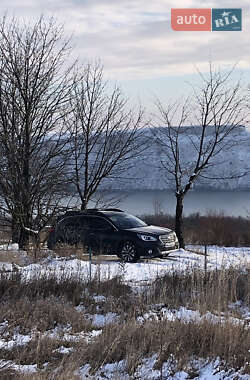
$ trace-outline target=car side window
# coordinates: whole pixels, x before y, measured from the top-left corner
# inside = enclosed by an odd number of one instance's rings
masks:
[[[86,230],[90,229],[90,225],[89,218],[85,216],[81,216],[77,219],[79,220],[79,225],[81,230]]]
[[[79,227],[79,222],[76,218],[70,217],[63,219],[62,221],[59,225],[59,230],[63,232],[64,233],[74,233],[78,231]]]
[[[112,230],[112,226],[103,218],[99,217],[89,217],[89,220],[90,228],[96,230],[106,230],[104,231]]]
[[[64,219],[59,223],[60,229],[64,229],[68,227],[72,227],[75,226],[76,220],[75,222],[74,218],[71,218],[69,217]]]

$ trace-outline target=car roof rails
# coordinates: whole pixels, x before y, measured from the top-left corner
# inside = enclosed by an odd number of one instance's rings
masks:
[[[96,213],[104,211],[119,212],[124,212],[123,210],[116,208],[107,208],[103,209],[93,208],[89,208],[91,209],[79,210],[71,210],[67,211],[63,214],[58,216],[58,220],[64,219],[66,217],[76,216],[79,215],[91,213]]]
[[[86,209],[80,212],[85,213],[93,213],[91,212],[96,213],[106,211],[120,212],[124,212],[123,210],[116,208],[93,208],[89,209]]]
[[[63,216],[72,216],[82,213],[82,211],[80,210],[69,210],[71,211],[66,211],[64,215],[63,213]]]
[[[92,209],[88,209],[82,210],[82,213],[89,213],[94,212],[92,213],[100,211],[98,208],[90,208]]]
[[[102,211],[108,211],[121,212],[125,212],[123,210],[116,208],[107,208],[99,210]]]

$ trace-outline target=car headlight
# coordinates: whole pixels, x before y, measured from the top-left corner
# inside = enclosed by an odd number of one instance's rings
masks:
[[[138,234],[138,236],[141,240],[146,241],[157,241],[157,238],[149,235],[146,235]]]

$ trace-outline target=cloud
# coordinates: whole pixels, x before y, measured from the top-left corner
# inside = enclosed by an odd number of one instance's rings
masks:
[[[176,1],[155,0],[154,2],[146,2],[142,0],[48,0],[39,1],[23,0],[20,4],[20,0],[1,0],[0,10],[2,14],[7,10],[12,14],[28,19],[37,17],[42,13],[49,16],[54,15],[59,21],[64,23],[66,33],[73,34],[74,55],[83,60],[88,60],[100,58],[109,77],[116,79],[154,78],[172,75],[182,75],[192,73],[195,65],[204,68],[209,60],[225,65],[239,62],[240,67],[247,68],[250,60],[249,27],[249,6],[246,1],[241,1],[240,5],[243,9],[244,21],[243,25],[244,31],[240,32],[173,32],[170,27],[170,13],[171,7],[177,7]],[[187,0],[178,2],[178,7],[195,7],[199,8],[210,7],[218,7],[218,1]],[[226,7],[236,7],[235,1],[227,0]]]

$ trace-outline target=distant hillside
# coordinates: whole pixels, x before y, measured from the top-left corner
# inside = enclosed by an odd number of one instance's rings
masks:
[[[250,138],[250,133],[246,131],[244,127],[239,127],[237,131],[229,137],[227,141],[231,147],[216,158],[215,164],[211,169],[206,172],[206,176],[217,178],[221,177],[226,178],[237,175],[240,178],[226,179],[211,179],[199,178],[195,184],[193,189],[206,189],[237,190],[250,189]],[[130,169],[123,175],[123,179],[112,178],[105,181],[102,186],[103,189],[122,190],[146,189],[150,190],[155,189],[173,189],[173,183],[171,178],[162,167],[161,161],[165,161],[166,157],[163,150],[156,142],[156,138],[149,130],[145,130],[145,137],[149,142],[149,148],[133,162]],[[194,135],[195,130],[195,126],[193,130],[189,131],[189,136],[184,132],[181,138],[182,156],[182,160],[190,164],[195,153],[194,148],[190,142],[190,134]],[[244,172],[249,172],[247,175],[241,176]],[[207,133],[207,139],[209,139],[209,133]]]

